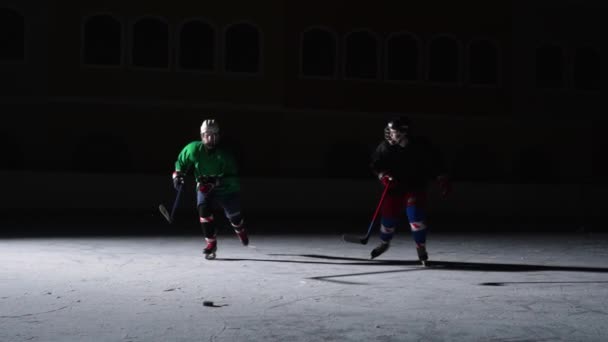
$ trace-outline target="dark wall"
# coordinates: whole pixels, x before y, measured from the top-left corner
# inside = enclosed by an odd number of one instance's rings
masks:
[[[6,114],[1,125],[2,137],[3,170],[28,170],[44,172],[61,171],[92,173],[124,173],[167,174],[172,172],[177,154],[188,142],[199,139],[199,126],[204,119],[212,116],[221,121],[223,143],[236,152],[244,177],[367,178],[372,177],[368,167],[370,154],[383,137],[384,124],[394,114],[378,113],[278,110],[252,107],[247,109],[182,106],[176,103],[170,106],[151,103],[75,102],[51,102],[44,104],[4,104],[1,109]],[[562,120],[554,119],[550,121],[505,119],[497,120],[411,114],[414,134],[427,136],[440,147],[455,180],[503,183],[561,183],[604,182],[605,177],[598,171],[605,167],[602,148],[605,144],[601,121]]]

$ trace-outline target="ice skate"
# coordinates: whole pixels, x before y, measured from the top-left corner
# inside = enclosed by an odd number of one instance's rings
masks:
[[[378,246],[371,251],[371,259],[373,259],[379,256],[388,250],[390,246],[390,243],[388,242],[381,242]]]
[[[217,245],[217,241],[214,239],[207,239],[206,237],[207,244],[205,248],[203,249],[203,253],[205,257],[205,259],[210,260],[212,260],[216,258]]]
[[[428,256],[425,246],[426,245],[417,245],[416,248],[417,253],[420,261],[423,266],[427,266]]]
[[[249,241],[247,233],[245,229],[243,228],[244,229],[236,230],[235,228],[235,232],[238,237],[240,240],[243,246],[247,246],[249,243]]]

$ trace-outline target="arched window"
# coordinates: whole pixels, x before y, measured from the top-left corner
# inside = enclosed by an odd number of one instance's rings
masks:
[[[179,55],[178,62],[179,68],[186,70],[205,71],[213,71],[215,68],[216,42],[215,29],[209,24],[200,20],[192,20],[184,24],[181,28],[179,36]]]
[[[259,31],[255,26],[247,23],[235,24],[226,29],[225,36],[225,70],[229,72],[250,73],[259,73],[260,69],[261,39]]]
[[[497,84],[498,78],[498,54],[497,49],[492,42],[485,40],[479,40],[471,43],[469,47],[469,83],[476,85],[493,85]]]
[[[460,47],[458,42],[453,38],[446,36],[442,36],[437,38],[436,38],[430,43],[429,50],[429,79],[431,82],[446,83],[457,83],[460,78]]]
[[[133,50],[132,62],[134,66],[149,68],[168,68],[169,64],[169,31],[167,23],[163,20],[156,18],[147,17],[139,20],[134,24],[133,31]]]
[[[375,35],[371,31],[364,30],[350,33],[345,37],[345,78],[354,79],[364,79],[373,80],[378,78],[378,41]]]
[[[406,81],[413,81],[418,80],[419,74],[419,57],[420,53],[419,48],[419,41],[412,34],[400,33],[392,35],[388,39],[386,45],[387,77],[388,80]]]
[[[337,43],[336,34],[324,28],[312,28],[307,30],[302,34],[301,47],[301,76],[312,77],[334,78],[336,74],[336,65]]]
[[[598,51],[590,47],[580,47],[575,50],[573,70],[573,79],[575,88],[585,90],[599,90],[601,87],[601,58]]]
[[[83,63],[90,65],[101,65],[105,66],[120,65],[122,60],[122,25],[119,20],[110,15],[95,15],[85,19],[83,30]]]
[[[536,83],[538,88],[564,88],[564,55],[563,50],[561,47],[554,45],[548,45],[537,48],[536,53]]]
[[[21,14],[14,10],[6,8],[0,8],[0,62],[14,62],[23,61],[25,58],[25,19]]]

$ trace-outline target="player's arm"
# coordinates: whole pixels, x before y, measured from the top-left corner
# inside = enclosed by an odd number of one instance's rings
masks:
[[[389,171],[390,165],[388,158],[388,145],[384,142],[378,145],[378,146],[372,155],[372,159],[370,165],[372,171],[385,186],[388,182],[392,181],[392,176]]]
[[[175,168],[172,177],[175,189],[179,189],[183,185],[186,174],[193,164],[193,144],[191,143],[184,147],[179,154],[175,163]]]

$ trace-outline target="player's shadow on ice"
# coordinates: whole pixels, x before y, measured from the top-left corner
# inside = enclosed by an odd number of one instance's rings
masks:
[[[345,277],[367,275],[383,273],[403,272],[417,270],[430,270],[463,271],[500,272],[525,272],[548,271],[577,272],[604,273],[608,273],[608,268],[568,266],[557,266],[526,264],[479,263],[465,262],[439,261],[429,261],[426,268],[419,267],[400,270],[334,275],[329,276],[313,277],[311,279],[334,282],[347,283],[353,283],[335,279]],[[418,261],[386,260],[373,260],[367,264],[394,265],[401,265],[405,266],[420,265]],[[348,260],[353,260],[353,258],[347,258],[323,255],[311,254],[300,254],[301,257],[315,258],[337,260],[343,259]],[[479,285],[490,286],[501,286],[509,284],[519,284],[519,282],[496,282],[492,283],[482,283]],[[585,283],[608,283],[601,281],[590,281]],[[565,283],[581,283],[580,281],[569,281]],[[554,282],[562,284],[565,282]],[[546,282],[538,282],[545,284]]]
[[[256,261],[273,262],[296,263],[315,264],[384,266],[416,266],[411,268],[368,272],[352,273],[314,277],[308,279],[348,284],[363,284],[365,283],[340,280],[336,279],[348,277],[403,272],[427,270],[464,271],[493,272],[526,272],[549,271],[574,272],[608,273],[608,268],[568,266],[556,266],[525,264],[478,263],[468,262],[438,261],[429,261],[426,267],[422,267],[419,261],[409,260],[395,260],[379,259],[373,260],[358,258],[343,257],[314,254],[267,254],[270,256],[277,256],[300,257],[325,260],[332,260],[329,261],[293,260],[275,259],[217,259],[228,261]],[[500,282],[496,283],[482,283],[479,285],[492,286],[500,286],[517,282]],[[601,281],[591,281],[587,283],[605,283]],[[569,283],[581,283],[579,282],[566,282]]]

